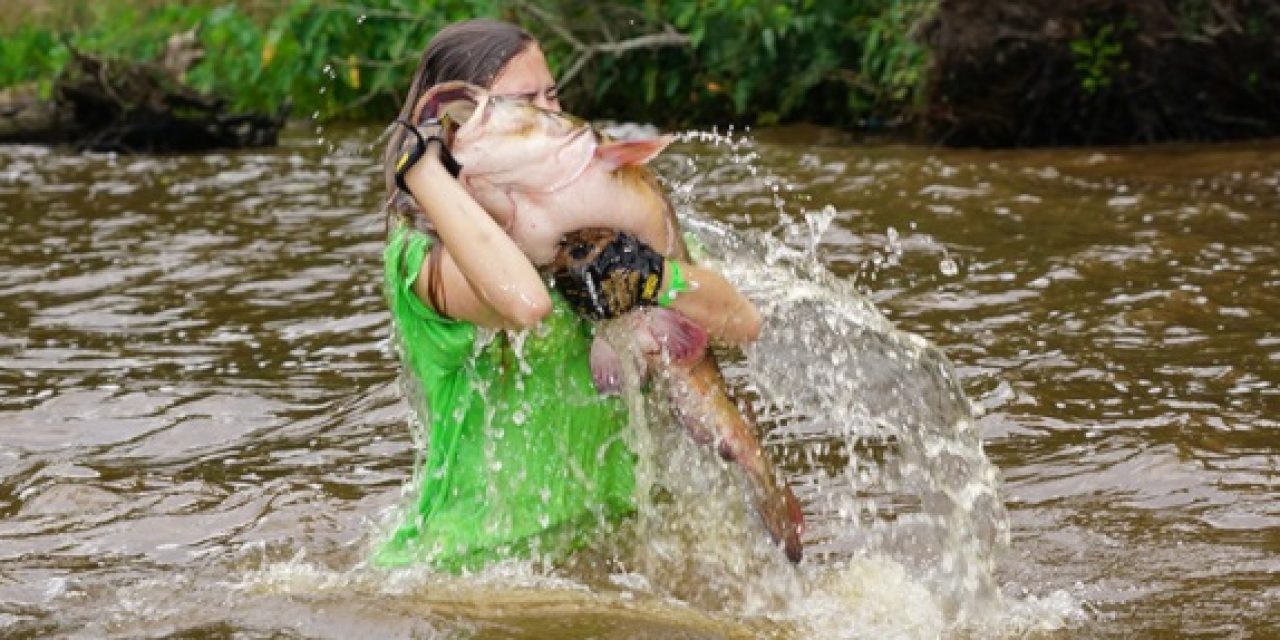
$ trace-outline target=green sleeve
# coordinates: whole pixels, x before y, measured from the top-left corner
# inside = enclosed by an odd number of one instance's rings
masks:
[[[393,229],[384,252],[385,292],[407,361],[413,371],[424,378],[433,378],[455,371],[471,357],[477,329],[473,323],[446,318],[420,299],[413,289],[433,240],[431,236],[402,224]]]

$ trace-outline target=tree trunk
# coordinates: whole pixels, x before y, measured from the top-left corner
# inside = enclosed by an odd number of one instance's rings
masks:
[[[40,100],[33,84],[0,92],[0,143],[70,143],[80,149],[129,153],[188,152],[220,148],[273,146],[288,110],[287,103],[274,115],[226,113],[224,101],[197,92],[180,82],[185,70],[201,57],[191,33],[174,36],[160,61],[138,63],[92,56],[73,50],[73,56],[53,86],[52,99]]]

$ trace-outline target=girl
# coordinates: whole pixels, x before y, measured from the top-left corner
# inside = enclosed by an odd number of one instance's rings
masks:
[[[498,558],[539,554],[554,558],[586,542],[590,533],[633,511],[633,457],[621,435],[627,423],[626,408],[618,398],[601,396],[593,386],[588,358],[592,328],[546,281],[505,232],[448,172],[436,143],[409,163],[396,162],[409,134],[403,128],[392,135],[384,159],[389,196],[388,239],[384,253],[386,293],[415,408],[423,410],[428,442],[418,501],[409,518],[375,554],[375,564],[393,566],[422,561],[447,570],[472,569]],[[492,20],[472,20],[448,26],[436,35],[423,54],[400,117],[417,123],[422,96],[435,84],[458,79],[486,87],[494,94],[518,97],[544,109],[559,110],[556,87],[538,43],[517,26]],[[670,304],[723,342],[740,343],[754,340],[760,328],[756,309],[717,273],[680,262],[688,290]],[[673,285],[669,268],[658,289],[669,293]],[[658,254],[639,242],[637,251]]]

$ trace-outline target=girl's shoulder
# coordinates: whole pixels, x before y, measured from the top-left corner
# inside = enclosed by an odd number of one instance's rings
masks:
[[[407,222],[395,221],[390,224],[383,252],[384,268],[389,281],[403,282],[410,286],[419,274],[421,265],[431,247],[433,240],[430,234],[415,228]]]
[[[474,326],[469,323],[446,318],[421,301],[414,289],[415,282],[422,276],[423,266],[436,239],[431,233],[403,222],[395,222],[388,231],[386,243],[383,252],[385,294],[395,316],[401,321],[410,317],[456,326]]]
[[[397,223],[389,229],[383,254],[385,275],[384,292],[400,347],[409,365],[423,381],[456,372],[472,357],[477,335],[476,325],[442,316],[420,299],[414,289],[414,284],[421,275],[423,264],[435,239],[431,234],[407,224]]]

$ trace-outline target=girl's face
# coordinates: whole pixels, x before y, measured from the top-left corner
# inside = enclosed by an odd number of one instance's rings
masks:
[[[550,72],[544,56],[539,46],[531,42],[523,50],[508,61],[500,70],[489,88],[492,94],[524,100],[540,108],[556,112],[561,110],[555,81]]]

